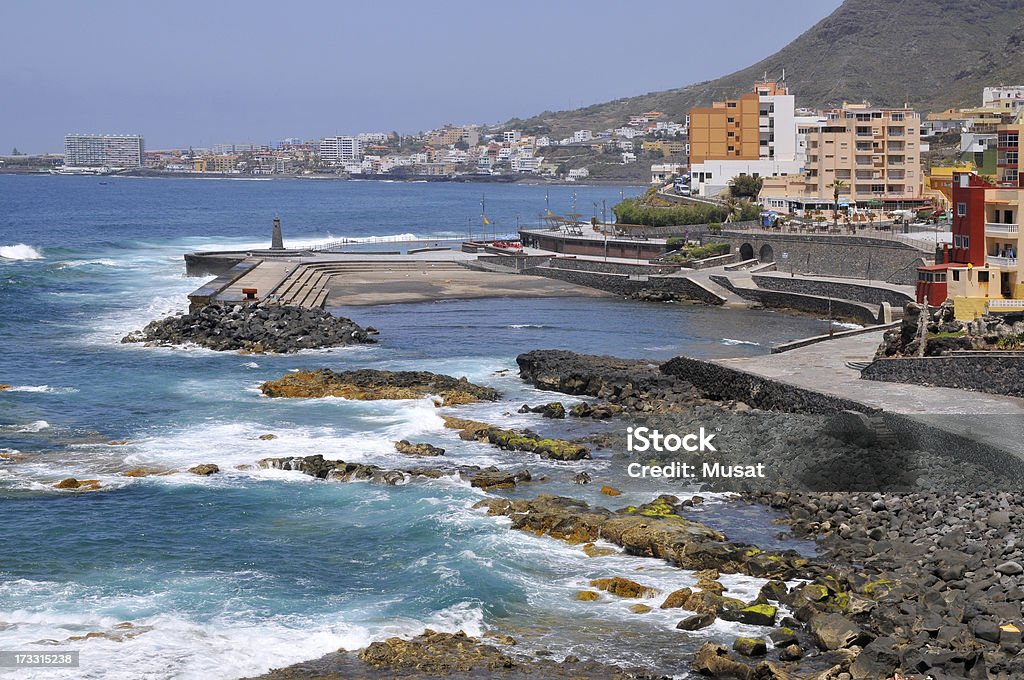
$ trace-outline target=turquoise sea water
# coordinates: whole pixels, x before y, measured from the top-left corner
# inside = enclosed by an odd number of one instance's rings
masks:
[[[0,649],[81,650],[81,669],[16,673],[17,677],[236,678],[396,634],[413,635],[425,627],[481,633],[493,629],[515,634],[524,648],[637,663],[674,673],[701,638],[684,638],[673,628],[679,616],[657,610],[641,617],[628,612],[628,602],[577,603],[572,595],[592,577],[638,574],[664,592],[693,583],[690,574],[652,561],[619,556],[589,559],[578,548],[516,532],[470,508],[486,495],[453,478],[394,487],[319,482],[296,473],[246,469],[264,456],[311,455],[396,467],[410,462],[392,449],[394,440],[430,441],[449,450],[443,462],[528,468],[551,481],[515,493],[573,493],[613,507],[642,502],[667,489],[627,484],[612,452],[600,451],[586,464],[557,465],[458,440],[429,401],[268,400],[259,394],[258,383],[300,367],[416,369],[462,375],[503,390],[503,402],[450,409],[453,414],[569,436],[604,427],[516,414],[519,404],[551,400],[515,377],[515,355],[542,346],[661,360],[675,355],[726,356],[766,352],[772,343],[821,332],[821,321],[778,314],[596,299],[447,301],[338,310],[381,331],[380,345],[270,357],[120,345],[119,337],[157,317],[185,309],[185,295],[202,281],[183,277],[182,252],[267,243],[272,215],[281,215],[287,241],[309,243],[345,236],[462,237],[479,219],[480,194],[486,193],[488,215],[502,228],[533,221],[547,202],[555,212],[583,212],[641,191],[637,188],[502,186],[281,180],[265,181],[0,176],[0,382],[14,385],[0,399]],[[765,520],[715,499],[704,511],[734,536],[752,540],[771,531]],[[119,473],[139,465],[179,470],[209,461],[224,473],[204,479],[185,473],[133,479]],[[614,501],[570,480],[580,468],[627,491]],[[51,485],[68,476],[101,480],[102,492],[62,493]],[[724,579],[736,596],[756,593],[757,579]],[[719,622],[700,636],[735,634],[736,625]],[[67,640],[99,631],[115,637],[128,630],[132,637]]]

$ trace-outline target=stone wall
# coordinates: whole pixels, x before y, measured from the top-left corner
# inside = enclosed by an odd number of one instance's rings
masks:
[[[872,305],[847,300],[815,296],[806,294],[737,286],[726,276],[712,275],[709,279],[746,299],[758,302],[767,307],[789,309],[817,315],[823,318],[828,317],[839,320],[848,320],[856,323],[869,325],[878,323],[879,311]]]
[[[544,267],[529,269],[528,274],[556,279],[579,285],[609,292],[626,297],[644,291],[671,293],[677,298],[719,305],[725,303],[724,299],[690,279],[685,277],[651,277],[647,280],[632,279],[624,275]]]
[[[877,359],[862,371],[862,378],[871,380],[955,388],[1024,398],[1024,356],[1009,356],[1005,354],[973,355],[885,358]]]
[[[607,262],[591,260],[566,258],[548,258],[546,260],[551,261],[551,265],[560,269],[565,269],[625,275],[633,274],[656,275],[671,274],[679,271],[684,267],[680,265],[660,264],[656,265],[642,264]]]
[[[882,280],[892,283],[913,285],[916,281],[916,267],[925,263],[924,258],[928,254],[911,246],[898,241],[877,238],[833,235],[794,234],[727,231],[719,238],[733,245],[733,251],[740,247],[739,258],[756,257],[777,262],[779,271],[805,273],[817,275]]]
[[[878,410],[855,401],[840,398],[751,374],[722,364],[680,356],[661,365],[661,372],[689,382],[706,394],[709,398],[742,401],[755,408],[770,410],[777,410],[795,413],[830,414],[848,410],[870,413]]]
[[[840,282],[826,281],[777,275],[759,275],[755,274],[751,276],[759,288],[812,295],[823,297],[830,297],[869,303],[876,305],[886,302],[895,307],[902,308],[906,303],[915,301],[913,295],[889,288],[851,282]]]

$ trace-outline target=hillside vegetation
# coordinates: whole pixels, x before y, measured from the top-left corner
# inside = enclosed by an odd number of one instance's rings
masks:
[[[982,88],[987,85],[1024,83],[1024,8],[1022,0],[847,0],[839,8],[775,54],[751,66],[721,78],[676,89],[625,98],[570,111],[544,112],[530,119],[509,121],[509,126],[561,135],[577,129],[601,130],[625,123],[630,115],[654,109],[666,113],[671,120],[682,121],[689,108],[742,94],[767,72],[775,78],[785,69],[790,92],[797,96],[797,106],[824,107],[865,99],[876,105],[899,105],[907,103],[923,112],[944,110],[949,107],[980,103]]]

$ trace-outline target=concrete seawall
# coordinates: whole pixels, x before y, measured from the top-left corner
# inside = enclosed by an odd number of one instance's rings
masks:
[[[691,279],[679,276],[652,276],[644,280],[631,278],[627,275],[545,267],[537,267],[529,270],[527,274],[551,278],[608,292],[626,297],[644,291],[670,293],[678,298],[716,305],[725,304],[725,299]]]
[[[791,277],[787,274],[755,274],[751,275],[757,286],[764,289],[849,300],[876,305],[886,302],[895,307],[902,308],[906,303],[914,301],[914,296],[909,292],[905,292],[890,286],[870,284],[866,282],[846,282],[798,277]]]
[[[833,319],[846,319],[856,323],[870,325],[879,323],[879,313],[877,306],[848,300],[836,299],[800,293],[770,290],[749,286],[738,286],[725,275],[711,275],[711,280],[745,299],[754,301],[771,308],[791,309],[824,317],[831,315]]]

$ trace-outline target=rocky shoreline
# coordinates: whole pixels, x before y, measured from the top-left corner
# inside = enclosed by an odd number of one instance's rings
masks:
[[[843,404],[742,385],[710,389],[691,360],[663,364],[538,349],[516,357],[522,380],[540,389],[588,399],[572,405],[554,401],[518,410],[552,420],[583,418],[682,432],[702,427],[716,433],[716,459],[729,466],[759,455],[770,474],[768,481],[724,479],[678,480],[681,488],[739,492],[729,503],[773,508],[783,536],[815,541],[820,549],[814,557],[735,540],[700,520],[699,499],[663,494],[646,503],[613,509],[560,495],[523,496],[538,479],[527,470],[448,464],[444,449],[427,442],[396,441],[397,452],[434,464],[391,469],[315,456],[266,458],[257,463],[260,468],[288,470],[335,482],[366,481],[395,486],[417,479],[459,478],[493,495],[473,506],[481,513],[509,521],[509,528],[580,546],[589,557],[618,553],[657,560],[694,572],[696,586],[659,594],[637,574],[594,579],[575,596],[581,603],[611,598],[636,599],[629,611],[640,614],[653,609],[678,611],[680,636],[691,635],[721,621],[744,624],[745,634],[695,645],[688,670],[707,677],[746,680],[883,680],[888,678],[1002,680],[1024,677],[1024,504],[1016,490],[999,491],[999,470],[957,459],[947,451],[913,447],[887,430],[879,414],[850,410]],[[559,661],[544,654],[523,652],[514,639],[494,631],[487,640],[429,630],[414,639],[389,638],[357,651],[343,650],[261,676],[262,680],[321,678],[653,678],[662,676],[569,657]],[[437,407],[500,400],[498,391],[457,378],[425,372],[324,371],[294,373],[261,386],[269,397],[417,398],[438,395]],[[564,462],[587,460],[591,452],[582,444],[445,415],[445,424],[465,440]],[[754,599],[732,597],[720,579],[722,574],[739,574],[766,580]],[[699,456],[647,453],[642,457],[612,456],[615,466],[641,460],[648,465],[699,460]],[[590,484],[593,476],[584,470],[574,477],[578,484]],[[611,433],[612,450],[625,451],[623,439]],[[620,493],[605,486],[607,497]]]
[[[122,343],[140,343],[155,346],[197,345],[218,351],[245,351],[255,353],[290,353],[302,350],[363,344],[377,342],[371,335],[376,331],[363,328],[349,319],[334,316],[324,310],[258,302],[249,304],[229,305],[211,304],[196,311],[151,322],[145,328],[131,332],[122,339]]]

